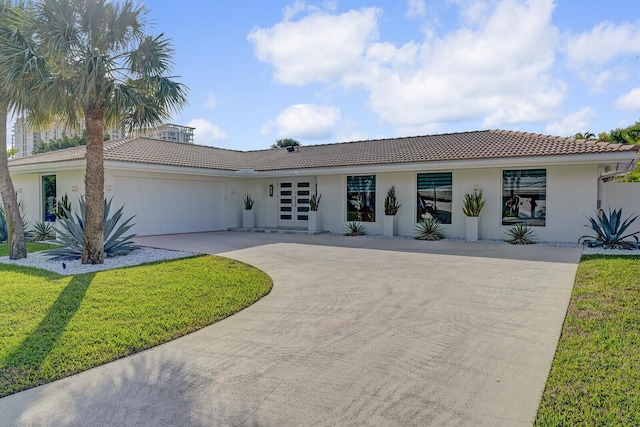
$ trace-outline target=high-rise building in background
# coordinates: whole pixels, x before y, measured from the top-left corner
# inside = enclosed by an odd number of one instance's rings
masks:
[[[169,124],[167,123],[154,128],[136,131],[133,132],[133,135],[140,136],[145,136],[151,138],[169,141],[192,144],[194,143],[194,132],[195,128],[191,127],[174,124]]]
[[[25,157],[31,155],[36,144],[40,142],[48,143],[52,140],[60,139],[65,135],[69,137],[80,135],[86,130],[84,120],[79,120],[75,128],[58,124],[49,127],[45,129],[35,130],[31,128],[27,125],[27,120],[23,117],[19,117],[14,124],[12,132],[12,147],[17,149],[18,151],[15,157]],[[110,128],[105,131],[110,136],[110,140],[119,139],[126,136],[124,129]]]
[[[28,127],[25,118],[18,118],[13,126],[12,141],[12,147],[17,149],[18,151],[15,157],[25,157],[31,155],[36,144],[40,142],[48,143],[52,140],[59,139],[65,135],[71,137],[80,135],[86,130],[85,125],[83,120],[79,120],[77,128],[71,128],[58,124],[42,130],[34,130]],[[195,128],[191,127],[174,124],[165,124],[150,129],[134,131],[133,135],[190,144],[194,144],[194,132]],[[109,140],[113,140],[123,138],[127,136],[123,129],[110,128],[105,131],[110,136]]]

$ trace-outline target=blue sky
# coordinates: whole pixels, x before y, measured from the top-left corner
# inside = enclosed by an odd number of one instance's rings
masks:
[[[175,74],[190,88],[189,105],[174,117],[173,122],[196,127],[196,143],[240,150],[268,148],[277,138],[294,137],[306,145],[344,141],[497,128],[567,136],[586,131],[597,133],[632,124],[640,118],[640,19],[636,0],[585,1],[581,0],[413,0],[295,1],[261,0],[168,2],[164,0],[145,0],[156,33],[164,33],[173,40],[176,61]]]

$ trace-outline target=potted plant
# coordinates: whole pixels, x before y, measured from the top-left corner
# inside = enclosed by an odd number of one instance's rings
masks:
[[[478,218],[485,204],[483,197],[483,193],[481,189],[475,188],[472,193],[466,193],[464,197],[464,204],[462,211],[466,217],[466,240],[472,242],[478,242]]]
[[[385,196],[384,209],[385,213],[383,227],[383,235],[386,237],[392,237],[396,235],[396,222],[395,218],[398,211],[401,206],[396,199],[395,187],[393,184],[388,190],[386,197]]]
[[[255,225],[255,215],[252,209],[254,202],[254,200],[250,197],[248,193],[243,198],[244,207],[242,219],[242,228],[253,228]]]
[[[308,230],[313,232],[318,231],[319,227],[317,219],[317,213],[322,195],[313,194],[309,200],[310,210],[308,214]]]

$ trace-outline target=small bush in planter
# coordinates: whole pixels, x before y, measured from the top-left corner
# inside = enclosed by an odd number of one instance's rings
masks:
[[[583,246],[594,247],[601,247],[607,249],[640,249],[639,240],[637,236],[640,231],[632,233],[624,234],[630,225],[638,218],[638,215],[628,217],[625,221],[621,221],[622,215],[622,207],[618,210],[613,210],[609,209],[609,216],[603,210],[597,215],[597,219],[589,217],[590,224],[586,226],[591,228],[596,233],[596,237],[590,236],[581,236],[578,242],[582,241]],[[628,238],[633,238],[635,241],[624,240]]]
[[[244,196],[243,200],[244,204],[244,209],[247,210],[251,210],[254,204],[254,200],[250,197],[248,193]]]
[[[319,205],[322,195],[323,194],[318,195],[314,194],[310,197],[309,202],[311,212],[312,211],[318,211]]]
[[[534,235],[534,231],[528,224],[524,223],[525,224],[517,224],[508,228],[505,233],[506,233],[508,237],[505,241],[508,243],[518,245],[527,245],[535,243],[533,239]]]
[[[384,207],[385,215],[396,215],[401,205],[397,202],[395,190],[395,186],[393,184],[389,189],[385,198]]]
[[[483,195],[482,190],[474,189],[472,193],[466,193],[464,197],[464,205],[462,211],[466,217],[478,217],[480,214],[486,202],[483,199]]]

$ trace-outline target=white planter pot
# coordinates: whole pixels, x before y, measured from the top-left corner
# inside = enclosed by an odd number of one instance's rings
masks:
[[[470,242],[478,242],[478,217],[466,217],[466,240]]]
[[[396,234],[396,219],[395,221],[396,216],[394,215],[386,215],[385,213],[383,223],[383,235],[386,237],[394,237]]]
[[[255,226],[255,212],[252,210],[243,210],[242,221],[242,227],[245,228],[254,228]]]
[[[308,214],[308,231],[310,231],[314,232],[319,230],[319,226],[318,222],[317,211],[309,211]]]

